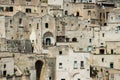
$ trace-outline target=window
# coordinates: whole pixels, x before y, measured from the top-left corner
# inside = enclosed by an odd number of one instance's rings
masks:
[[[107,23],[104,23],[104,26],[107,26]]]
[[[66,15],[68,15],[68,11],[66,9],[65,14]]]
[[[12,24],[12,20],[10,20],[10,24]]]
[[[108,19],[108,16],[109,12],[106,12],[106,19]]]
[[[13,28],[13,26],[10,26],[10,28]]]
[[[113,20],[113,17],[111,17],[111,20]]]
[[[84,68],[84,61],[79,62],[81,63],[80,66],[80,68]]]
[[[79,16],[79,12],[78,13],[77,11],[76,16]]]
[[[53,79],[50,77],[49,77],[49,80]]]
[[[89,2],[92,2],[92,0],[89,0]]]
[[[40,11],[43,13],[43,10]]]
[[[10,12],[13,12],[13,7],[8,7],[10,8]]]
[[[4,64],[4,68],[6,68],[6,64]]]
[[[39,29],[39,23],[37,23],[37,29]]]
[[[74,4],[76,1],[77,0],[74,0]]]
[[[29,24],[29,27],[31,27],[31,24]]]
[[[62,51],[59,51],[59,55],[63,54],[62,53]]]
[[[11,3],[14,3],[14,0],[11,0]]]
[[[117,29],[120,30],[120,26],[118,26]]]
[[[76,79],[79,80],[80,80],[80,78]]]
[[[93,42],[92,41],[92,39],[89,39],[89,43]]]
[[[104,62],[104,58],[102,58],[102,62]]]
[[[99,52],[100,54],[104,54],[105,50],[104,52],[104,49],[100,49]]]
[[[104,33],[102,33],[102,37],[104,37]]]
[[[69,4],[66,4],[66,6],[69,6]]]
[[[70,25],[73,26],[73,24]]]
[[[74,61],[74,69],[77,69],[77,61]]]
[[[22,24],[22,18],[19,19],[19,24]]]
[[[91,11],[88,11],[88,16],[92,15],[91,14]]]
[[[6,11],[11,12],[13,12],[13,7],[6,7]]]
[[[26,8],[26,13],[31,13],[31,9],[30,8]]]
[[[114,52],[112,48],[111,50],[111,54],[115,53]]]
[[[103,18],[105,18],[105,13],[103,13]]]
[[[72,38],[72,42],[77,42],[77,38]]]
[[[110,68],[114,68],[114,65],[112,61],[110,64]]]
[[[103,45],[103,43],[100,44]]]
[[[62,63],[59,63],[59,69],[62,69]]]
[[[120,14],[118,17],[119,21],[120,19]]]
[[[80,2],[83,2],[83,0],[80,0]]]
[[[25,0],[29,2],[32,0]]]
[[[0,12],[4,11],[4,8],[2,7],[0,7]]]
[[[101,19],[102,13],[100,13],[100,21]]]
[[[48,28],[48,23],[45,23],[45,28]]]

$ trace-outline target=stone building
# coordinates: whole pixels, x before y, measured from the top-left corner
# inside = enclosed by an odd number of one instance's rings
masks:
[[[3,1],[5,0],[0,0],[0,15],[1,13],[0,20],[0,55],[1,59],[0,68],[0,77],[8,74],[12,75],[14,79],[29,80],[93,80],[109,80],[113,79],[114,80],[120,77],[119,74],[119,67],[120,67],[119,63],[120,39],[119,32],[120,28],[119,24],[120,20],[119,7],[118,2],[117,4],[112,0],[60,0],[62,1],[56,0],[57,1],[49,0],[50,1],[44,0],[11,0]],[[7,72],[3,71],[7,69]],[[5,55],[5,57],[1,56]],[[6,69],[3,68],[6,67]],[[17,79],[16,77],[17,74]]]
[[[57,55],[56,62],[56,80],[90,80],[90,75],[89,77],[90,73],[90,54],[88,53],[82,52],[84,53],[80,52],[74,52],[70,47],[67,52],[69,53],[65,54],[63,54],[65,53],[61,51],[58,53],[60,53],[58,57]]]
[[[14,75],[14,60],[12,56],[1,56],[0,59],[0,78],[8,76],[10,76]]]

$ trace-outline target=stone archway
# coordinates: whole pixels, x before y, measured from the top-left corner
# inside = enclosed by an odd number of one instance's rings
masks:
[[[46,38],[46,45],[51,45],[51,39],[50,38]]]
[[[52,44],[52,40],[51,39],[53,38],[53,34],[52,33],[48,31],[49,32],[46,32],[43,36],[43,44],[48,46]]]
[[[40,80],[40,79],[41,75],[40,77],[42,71],[43,63],[43,61],[39,60],[38,61],[37,60],[35,64],[36,74],[36,80]]]

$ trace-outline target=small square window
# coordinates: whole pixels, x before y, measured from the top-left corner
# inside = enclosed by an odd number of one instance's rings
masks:
[[[31,9],[30,8],[26,8],[26,13],[31,13]]]
[[[62,55],[62,51],[59,51],[59,55]]]

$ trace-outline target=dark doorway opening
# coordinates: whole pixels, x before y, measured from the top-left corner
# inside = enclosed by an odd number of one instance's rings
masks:
[[[111,53],[112,55],[114,51],[112,50],[114,49],[111,49]]]
[[[100,49],[99,53],[102,54],[106,53],[105,52],[104,49]]]
[[[46,38],[46,45],[51,45],[51,39],[50,38]]]
[[[3,77],[6,77],[6,73],[8,72],[4,71],[3,72]]]
[[[42,71],[43,62],[39,60],[35,63],[36,75],[36,80],[40,80],[41,71]]]

